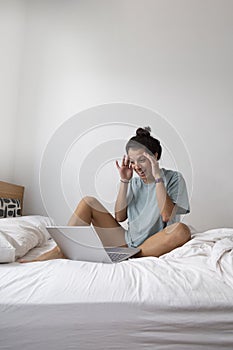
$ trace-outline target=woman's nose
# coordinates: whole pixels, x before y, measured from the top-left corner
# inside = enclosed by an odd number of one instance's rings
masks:
[[[136,169],[139,169],[140,168],[140,164],[136,162],[135,161],[135,165],[134,163]]]

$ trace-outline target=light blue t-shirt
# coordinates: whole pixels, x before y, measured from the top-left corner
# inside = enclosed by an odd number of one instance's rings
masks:
[[[140,177],[133,177],[128,188],[127,198],[128,208],[127,206],[128,228],[125,233],[126,243],[131,247],[137,247],[149,237],[163,229],[164,225],[160,213],[156,196],[156,183],[145,184]],[[168,170],[164,169],[161,169],[162,175],[167,192],[173,203],[176,204],[177,208],[176,214],[171,221],[168,222],[167,225],[180,221],[180,215],[183,214],[189,213],[189,201],[185,182],[183,177],[178,171]]]

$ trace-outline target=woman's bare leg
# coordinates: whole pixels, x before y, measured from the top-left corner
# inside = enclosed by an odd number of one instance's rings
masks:
[[[96,198],[92,197],[84,197],[80,202],[77,207],[70,219],[67,225],[76,226],[88,225],[92,224],[95,228],[100,238],[104,244],[104,246],[126,246],[125,237],[125,230],[107,210]]]
[[[125,238],[125,231],[123,228],[115,219],[104,207],[98,200],[93,197],[84,197],[80,202],[77,207],[70,219],[68,223],[69,226],[83,226],[93,224],[100,238],[104,244],[104,246],[126,246]],[[35,261],[41,261],[55,259],[65,258],[58,245],[51,250],[43,254],[37,258],[33,260],[27,261],[29,260],[20,259],[19,262],[23,263]]]
[[[96,198],[89,196],[82,198],[75,210],[68,223],[68,225],[72,226],[76,226],[89,225],[92,223],[95,227],[110,228],[119,227],[120,225],[116,220],[107,210]]]
[[[181,246],[190,240],[191,236],[189,227],[182,223],[175,223],[166,227],[166,228],[145,240],[139,247],[142,250],[135,257],[140,257],[153,256],[158,257],[173,250],[174,249]]]
[[[31,260],[21,259],[18,260],[18,262],[23,263],[33,262],[40,261],[50,260],[57,259],[64,259],[66,258],[58,246],[55,246],[52,250],[48,250],[50,251],[44,253],[35,259]]]

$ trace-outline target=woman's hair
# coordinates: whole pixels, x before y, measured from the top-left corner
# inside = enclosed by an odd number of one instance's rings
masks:
[[[142,128],[141,127],[136,130],[136,136],[134,136],[127,142],[126,147],[126,152],[128,153],[129,148],[134,148],[138,149],[143,147],[148,149],[153,155],[156,153],[158,154],[157,160],[159,160],[161,156],[162,150],[160,143],[161,142],[150,135],[151,130],[150,126]]]

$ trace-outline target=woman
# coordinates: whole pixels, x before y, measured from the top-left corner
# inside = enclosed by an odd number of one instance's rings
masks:
[[[159,141],[150,135],[150,127],[137,129],[136,135],[129,140],[126,145],[126,156],[124,156],[121,165],[116,160],[116,166],[119,172],[120,178],[120,185],[118,194],[115,205],[115,218],[106,210],[98,200],[93,197],[86,197],[81,200],[69,221],[68,225],[76,226],[93,224],[100,237],[105,243],[105,245],[117,245],[134,247],[138,247],[142,250],[135,257],[153,256],[158,257],[187,242],[190,238],[190,229],[184,224],[179,222],[180,218],[180,214],[185,214],[189,212],[189,206],[187,192],[185,182],[181,174],[175,171],[163,169],[159,167],[159,160],[161,156],[162,149]],[[37,261],[60,258],[65,258],[58,246],[39,257],[35,260]],[[128,229],[126,230],[118,223],[124,221],[128,218]],[[133,171],[139,176],[133,177]]]

